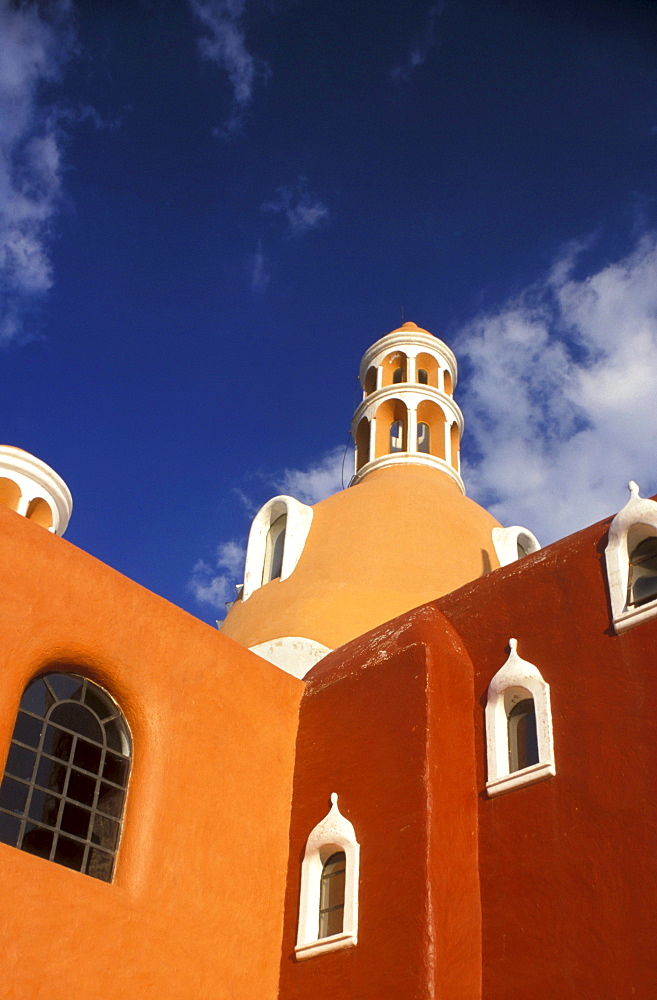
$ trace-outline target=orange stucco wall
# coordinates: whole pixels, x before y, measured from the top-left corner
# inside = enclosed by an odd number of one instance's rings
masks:
[[[46,669],[74,669],[105,687],[123,708],[133,735],[133,763],[115,880],[110,885],[0,843],[0,997],[21,1000],[55,1000],[159,997],[163,1000],[263,1000],[276,997],[288,845],[289,812],[298,708],[303,684],[82,552],[12,512],[0,508],[0,762],[3,766],[22,689],[35,674]]]
[[[499,565],[492,542],[492,530],[499,522],[463,494],[446,474],[432,468],[409,464],[371,472],[358,484],[315,504],[313,522],[302,554],[293,573],[285,580],[276,580],[255,591],[247,600],[234,603],[222,631],[247,647],[282,636],[301,636],[313,639],[333,649],[384,622],[481,576]]]

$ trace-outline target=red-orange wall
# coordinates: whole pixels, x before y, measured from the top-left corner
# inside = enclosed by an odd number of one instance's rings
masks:
[[[33,676],[44,669],[74,669],[104,686],[121,705],[132,731],[134,757],[115,881],[110,885],[0,843],[0,997],[21,1000],[97,1000],[157,997],[166,1000],[273,1000],[277,994],[295,734],[303,684],[65,542],[0,507],[0,767],[4,763],[22,690]]]
[[[433,628],[436,652],[406,636],[391,638],[384,627],[369,636],[333,653],[312,671],[301,709],[294,787],[290,861],[281,971],[281,1000],[418,1000],[438,996],[475,1000],[480,997],[480,950],[481,932],[477,862],[475,771],[471,721],[472,675],[463,669],[463,655],[454,632],[444,624]],[[298,914],[300,865],[309,832],[326,815],[332,791],[338,792],[340,809],[353,824],[361,847],[358,944],[355,948],[323,954],[299,963],[294,956]],[[456,698],[458,711],[451,711]]]
[[[616,636],[611,626],[604,562],[607,522],[600,523],[442,599],[435,605],[452,621],[475,666],[474,722],[478,767],[480,851],[483,928],[483,994],[486,1000],[540,1000],[653,998],[657,996],[657,963],[654,938],[657,894],[657,681],[657,620]],[[509,637],[518,638],[518,653],[538,667],[551,689],[557,776],[493,799],[485,797],[485,757],[484,708],[488,683],[507,657]]]

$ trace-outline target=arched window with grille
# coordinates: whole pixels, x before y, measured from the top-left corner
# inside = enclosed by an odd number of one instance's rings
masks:
[[[0,841],[35,855],[108,882],[112,879],[120,838],[122,818],[131,762],[131,738],[127,724],[118,706],[108,693],[85,677],[68,673],[51,672],[40,676],[27,685],[21,700],[0,791]]]

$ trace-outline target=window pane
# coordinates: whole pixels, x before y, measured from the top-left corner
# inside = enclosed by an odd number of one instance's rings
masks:
[[[19,837],[21,824],[21,819],[0,812],[0,842],[13,846],[17,846]]]
[[[94,822],[92,840],[96,845],[114,850],[118,844],[119,824],[113,820],[97,814]]]
[[[64,702],[59,704],[52,710],[49,721],[97,742],[103,744],[103,729],[93,713],[86,707],[76,703]]]
[[[38,747],[43,726],[43,722],[28,715],[19,710],[13,735],[13,739],[26,744],[35,748]]]
[[[97,774],[100,770],[102,752],[101,748],[81,738],[78,738],[73,760],[74,765],[80,768]]]
[[[93,804],[97,782],[97,778],[93,776],[84,774],[73,769],[72,768],[67,791],[67,797],[90,806]]]
[[[62,831],[84,839],[88,838],[89,825],[91,817],[90,811],[81,807],[75,803],[67,801],[64,806],[60,827]]]
[[[126,784],[128,768],[128,760],[110,752],[106,752],[105,764],[103,772],[103,777],[107,780],[122,786]]]
[[[24,778],[28,781],[31,779],[36,759],[36,754],[31,750],[26,750],[22,747],[17,747],[15,743],[12,743],[9,749],[9,755],[7,758],[7,774],[12,774],[19,778]]]
[[[7,778],[3,782],[0,791],[0,807],[7,809],[20,814],[24,812],[27,796],[29,789],[29,785]]]
[[[101,782],[100,792],[97,805],[98,810],[112,817],[119,818],[122,814],[124,795],[124,791]]]
[[[58,700],[79,700],[82,689],[84,683],[84,679],[78,676],[59,673],[51,673],[45,676],[45,680],[56,696]]]
[[[63,791],[67,770],[66,765],[42,756],[39,762],[36,775],[36,784],[42,787],[52,791],[61,793]]]
[[[32,751],[11,744],[6,767],[6,773],[29,780],[31,779],[36,759],[36,754]]]
[[[27,687],[21,699],[21,708],[45,718],[46,713],[53,703],[53,699],[44,682],[43,678],[39,678]]]
[[[60,797],[52,794],[35,788],[33,791],[29,806],[29,816],[32,820],[46,824],[50,826],[56,826],[59,812],[59,806],[61,801]]]
[[[53,832],[45,829],[35,824],[30,824],[27,828],[21,844],[21,849],[29,853],[48,860],[51,850],[54,836]]]
[[[80,871],[83,864],[85,845],[60,835],[57,840],[54,858],[53,860],[67,867]]]
[[[68,761],[72,750],[74,737],[70,734],[63,731],[53,726],[47,725],[42,751],[61,760]]]
[[[343,931],[346,861],[344,852],[336,852],[324,863],[321,879],[319,936],[324,937]]]
[[[114,860],[112,855],[98,849],[91,848],[89,852],[88,860],[85,873],[108,882],[111,881]]]

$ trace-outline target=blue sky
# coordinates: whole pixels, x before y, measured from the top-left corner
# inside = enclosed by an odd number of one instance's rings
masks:
[[[462,363],[457,398],[465,414],[464,467],[467,490],[506,524],[523,523],[547,543],[621,507],[631,477],[648,493],[657,491],[657,5],[639,0],[452,0],[435,4],[399,0],[312,2],[301,0],[57,0],[34,4],[0,2],[0,339],[2,439],[42,457],[65,478],[75,498],[67,539],[202,618],[213,622],[239,576],[242,546],[255,508],[281,490],[311,503],[339,487],[361,355],[370,343],[400,323],[402,314],[447,340]]]

